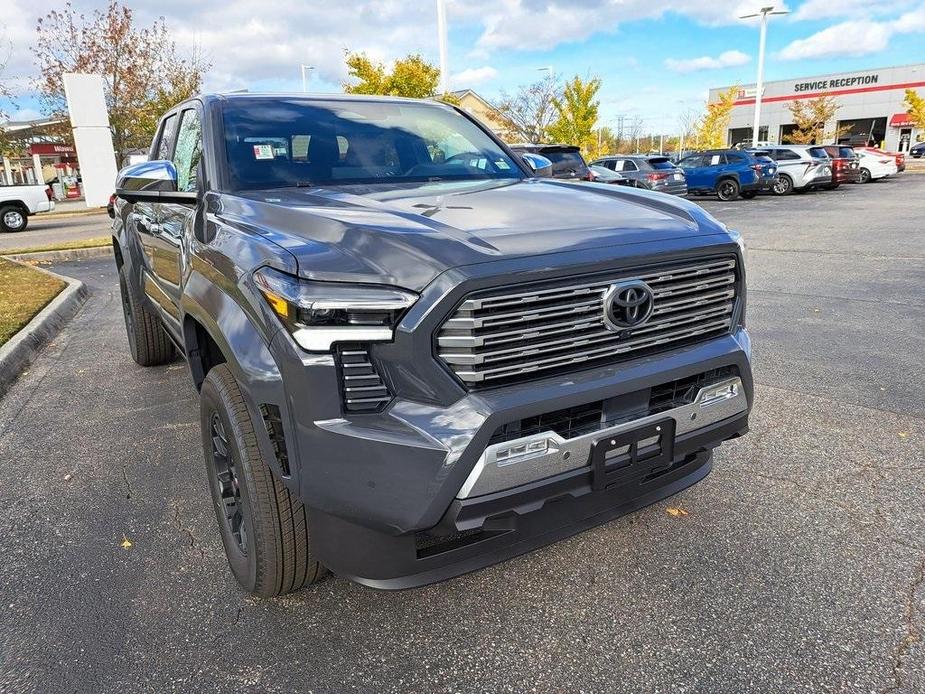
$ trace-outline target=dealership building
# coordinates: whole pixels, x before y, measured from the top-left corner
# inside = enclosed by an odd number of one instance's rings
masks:
[[[783,143],[795,126],[788,106],[795,100],[831,96],[839,106],[832,122],[826,124],[826,132],[839,133],[838,141],[854,144],[874,144],[891,151],[906,151],[920,139],[925,139],[925,131],[916,128],[907,114],[904,99],[906,89],[915,89],[925,97],[925,64],[830,74],[766,82],[763,91],[759,140],[775,143]],[[732,112],[728,134],[728,145],[751,141],[756,91],[756,84],[741,87]],[[709,102],[717,101],[721,92],[728,90],[728,86],[710,90]]]

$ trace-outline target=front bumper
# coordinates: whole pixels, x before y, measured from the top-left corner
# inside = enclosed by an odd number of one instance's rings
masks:
[[[280,336],[270,344],[288,391],[287,409],[294,426],[285,438],[295,486],[310,512],[313,548],[320,560],[333,571],[358,582],[381,588],[404,588],[441,580],[517,555],[669,496],[701,479],[710,470],[710,451],[724,440],[745,433],[752,394],[749,336],[743,327],[734,333],[670,352],[507,387],[468,393],[448,407],[398,398],[382,413],[310,420],[306,413],[319,410],[319,402],[306,403],[303,394],[337,394],[336,369],[322,357],[303,357],[297,365],[280,354],[290,343]],[[511,422],[599,400],[630,401],[658,385],[723,368],[733,368],[741,382],[735,407],[703,428],[688,429],[678,423],[670,472],[642,486],[594,491],[588,451],[592,436],[573,450],[572,465],[530,474],[507,483],[466,485],[496,430]]]

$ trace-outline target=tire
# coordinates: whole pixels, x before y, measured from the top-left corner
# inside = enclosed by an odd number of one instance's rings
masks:
[[[730,201],[734,200],[739,196],[740,188],[738,182],[733,179],[728,178],[720,180],[717,184],[716,193],[718,199],[722,201]]]
[[[312,557],[306,508],[274,475],[260,453],[253,424],[235,378],[226,364],[219,364],[209,371],[201,387],[200,407],[203,447],[213,505],[228,563],[235,578],[245,590],[262,597],[271,597],[298,590],[323,578],[327,570]]]
[[[870,183],[872,179],[871,173],[869,169],[862,167],[860,171],[858,182],[863,184]]]
[[[755,198],[757,194],[757,191],[745,191],[740,194],[742,198],[750,200]]]
[[[788,176],[781,174],[772,189],[774,194],[780,196],[788,195],[793,192],[793,180]]]
[[[126,329],[131,356],[136,363],[145,367],[167,364],[175,358],[175,350],[173,344],[164,331],[159,317],[147,309],[137,291],[129,280],[124,265],[119,270],[119,283]]]
[[[7,205],[0,208],[0,231],[11,233],[24,231],[28,225],[28,215],[23,208],[17,205]]]

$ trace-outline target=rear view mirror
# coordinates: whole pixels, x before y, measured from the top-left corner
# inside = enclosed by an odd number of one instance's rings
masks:
[[[116,195],[129,202],[157,202],[187,204],[194,204],[198,198],[197,192],[178,192],[177,187],[177,172],[173,162],[166,160],[155,160],[129,166],[122,170],[117,177]]]
[[[552,177],[552,161],[541,155],[529,152],[525,152],[520,155],[522,159],[537,177]]]

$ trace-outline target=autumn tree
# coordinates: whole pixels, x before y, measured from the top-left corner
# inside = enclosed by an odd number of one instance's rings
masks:
[[[562,96],[562,84],[552,73],[543,79],[529,85],[521,85],[513,95],[502,91],[500,101],[495,105],[505,129],[513,140],[540,143],[548,140],[548,128],[556,117],[555,100]]]
[[[147,148],[154,134],[158,117],[168,108],[198,92],[205,72],[210,66],[199,56],[181,57],[162,17],[146,28],[137,26],[130,8],[112,0],[104,10],[95,10],[88,15],[76,10],[68,1],[61,10],[53,10],[38,20],[36,41],[32,49],[40,75],[36,85],[48,116],[65,118],[67,112],[62,75],[70,72],[100,74],[104,80],[106,100],[115,150],[120,162],[130,150]],[[66,124],[59,135],[69,136]]]
[[[727,133],[733,107],[740,88],[736,85],[720,93],[717,101],[707,104],[706,110],[694,129],[694,137],[697,147],[705,149],[714,148],[723,148],[727,142]]]
[[[830,96],[822,96],[817,98],[791,101],[788,107],[791,113],[795,126],[794,130],[783,139],[787,142],[793,144],[821,144],[828,140],[836,140],[843,129],[827,129],[827,124],[834,119],[839,106],[834,98]]]
[[[915,90],[908,88],[905,92],[904,104],[908,114],[915,127],[921,130],[925,130],[925,98],[919,96]]]
[[[597,78],[583,79],[577,75],[566,83],[561,96],[553,99],[553,104],[556,114],[556,119],[548,128],[548,136],[555,141],[577,146],[590,155],[596,151],[597,143],[592,131],[598,119],[599,101],[595,98],[602,82]]]
[[[345,60],[348,69],[349,81],[343,84],[343,88],[346,93],[396,96],[414,98],[435,98],[452,103],[457,100],[450,94],[438,95],[440,72],[439,67],[427,62],[420,54],[411,54],[402,59],[396,60],[390,69],[383,63],[374,61],[362,52],[347,52]]]

